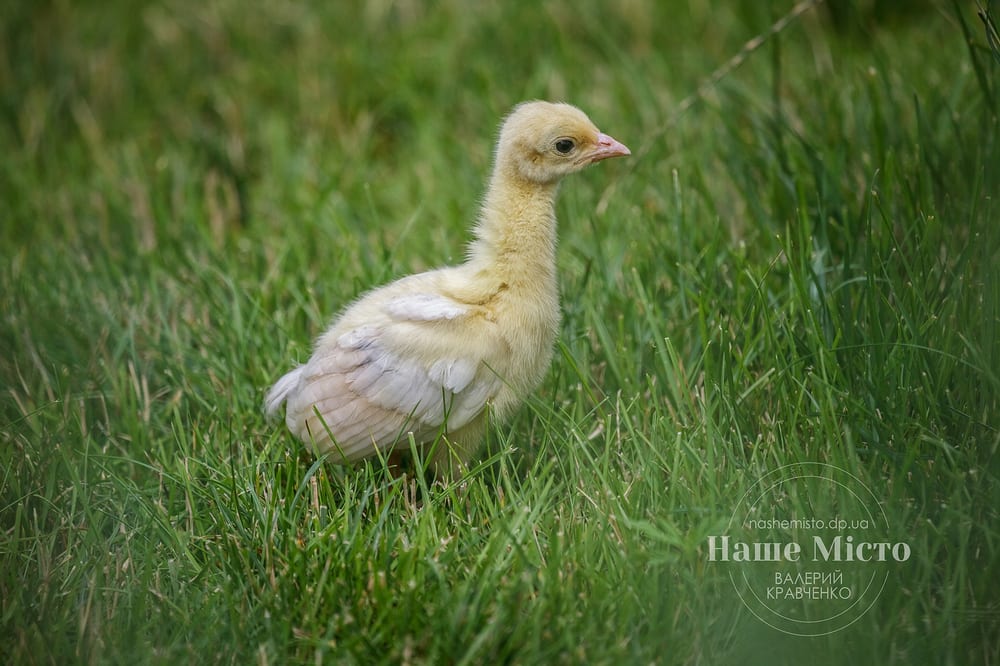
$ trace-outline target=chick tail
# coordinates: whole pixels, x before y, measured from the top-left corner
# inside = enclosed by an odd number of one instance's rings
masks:
[[[286,374],[278,380],[270,390],[267,395],[264,402],[265,412],[268,417],[273,417],[277,412],[283,403],[289,398],[290,394],[298,388],[301,375],[305,366],[299,366]]]

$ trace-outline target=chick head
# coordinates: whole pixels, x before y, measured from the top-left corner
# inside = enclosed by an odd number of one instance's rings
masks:
[[[632,154],[626,146],[598,129],[583,112],[570,104],[533,101],[521,103],[514,108],[502,125],[497,146],[496,165],[498,169],[528,181],[540,184],[552,184],[567,175],[603,159]]]

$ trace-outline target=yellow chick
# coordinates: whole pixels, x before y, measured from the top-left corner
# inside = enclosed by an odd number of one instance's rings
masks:
[[[631,154],[626,146],[600,131],[581,110],[567,104],[532,101],[515,106],[501,127],[490,181],[465,263],[405,277],[365,294],[346,308],[316,343],[312,358],[279,379],[265,398],[266,411],[272,415],[286,402],[286,424],[293,434],[336,463],[356,462],[397,445],[406,448],[410,432],[419,445],[439,441],[430,458],[436,472],[457,475],[466,469],[483,436],[488,411],[502,421],[541,383],[550,364],[560,319],[556,270],[556,221],[554,205],[560,179],[602,159]]]

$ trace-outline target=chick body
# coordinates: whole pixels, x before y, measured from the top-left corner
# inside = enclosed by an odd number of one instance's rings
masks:
[[[468,464],[483,434],[488,410],[498,421],[507,418],[543,378],[549,366],[560,319],[556,265],[555,196],[561,177],[602,159],[629,154],[627,147],[602,133],[574,106],[529,101],[516,107],[503,124],[497,144],[494,167],[466,263],[409,276],[366,293],[345,309],[317,341],[312,358],[277,381],[265,400],[269,414],[287,402],[286,423],[293,434],[336,462],[355,462],[406,441],[410,432],[418,444],[431,442],[444,432],[445,437],[433,454],[436,470],[458,473]]]

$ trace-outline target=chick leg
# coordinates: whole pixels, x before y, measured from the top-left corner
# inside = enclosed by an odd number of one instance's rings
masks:
[[[485,411],[462,427],[446,434],[437,444],[431,458],[431,468],[434,472],[435,478],[456,480],[462,477],[469,470],[469,462],[474,458],[480,447],[488,420]]]

